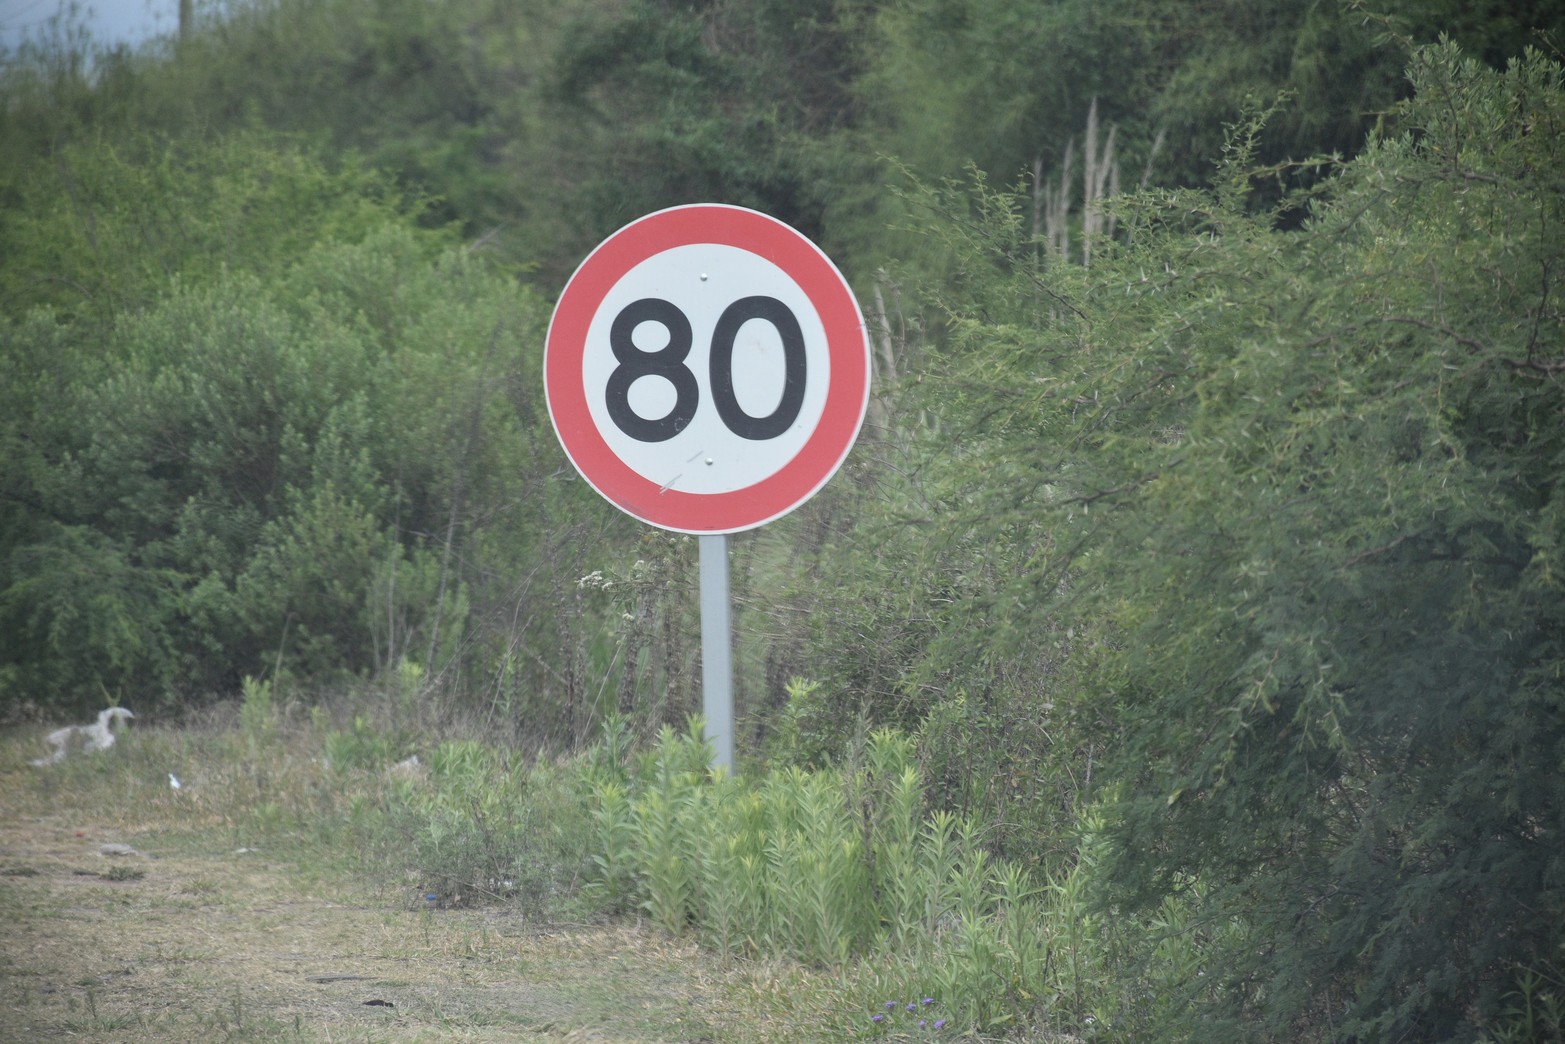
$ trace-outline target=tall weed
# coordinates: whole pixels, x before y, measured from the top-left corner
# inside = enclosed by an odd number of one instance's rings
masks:
[[[691,933],[726,956],[783,957],[835,971],[843,1034],[891,1033],[902,1021],[924,1033],[938,1021],[941,1034],[1136,1033],[1138,1027],[1180,1025],[1179,1001],[1200,985],[1207,934],[1189,928],[1190,910],[1174,902],[1148,922],[1105,923],[1089,896],[1099,844],[1091,815],[1074,864],[1055,878],[1040,879],[1019,863],[991,857],[976,823],[944,810],[924,815],[924,790],[908,739],[888,729],[868,736],[854,764],[830,769],[780,768],[753,780],[702,769],[711,755],[696,718],[684,735],[665,728],[653,749],[632,757],[613,731],[585,761],[593,766],[594,891],[625,906],[638,906],[669,931]]]

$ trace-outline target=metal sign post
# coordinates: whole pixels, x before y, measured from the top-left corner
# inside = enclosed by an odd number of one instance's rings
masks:
[[[703,679],[703,708],[707,735],[714,741],[714,765],[732,772],[734,763],[732,676],[732,622],[729,575],[728,535],[724,534],[699,535],[700,581],[700,603]]]

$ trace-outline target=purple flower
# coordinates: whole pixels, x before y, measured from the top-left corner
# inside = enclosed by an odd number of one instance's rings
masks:
[[[908,1003],[905,1010],[911,1013],[917,1011],[917,1006],[912,1003]]]
[[[937,1030],[943,1029],[946,1024],[946,1019],[940,1019],[935,1022],[934,1027]]]
[[[897,1002],[893,1001],[888,1001],[884,1003],[887,1011],[893,1010],[896,1006]]]
[[[878,1013],[872,1016],[872,1022],[883,1022],[886,1016],[882,1013]]]
[[[929,1005],[935,1003],[935,999],[931,997],[924,997],[921,1003],[924,1005]]]
[[[926,1028],[927,1024],[927,1020],[923,1020],[921,1019],[918,1024],[921,1029]]]

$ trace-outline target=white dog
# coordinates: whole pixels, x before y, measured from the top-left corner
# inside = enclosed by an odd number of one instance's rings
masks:
[[[114,745],[116,738],[111,729],[111,723],[116,720],[134,718],[133,712],[121,707],[111,707],[100,712],[96,722],[88,725],[72,725],[55,730],[45,737],[45,743],[54,749],[48,757],[31,760],[31,764],[39,767],[50,765],[58,762],[74,751],[87,753],[105,750]]]

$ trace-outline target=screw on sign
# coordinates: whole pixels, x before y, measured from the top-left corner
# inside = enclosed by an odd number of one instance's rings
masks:
[[[845,279],[823,252],[800,233],[769,216],[739,207],[700,204],[659,211],[621,228],[591,253],[568,282],[551,320],[545,355],[546,391],[551,419],[570,461],[596,490],[625,512],[660,528],[696,534],[729,534],[757,527],[796,509],[830,479],[850,450],[864,419],[869,394],[869,347],[863,317]]]

